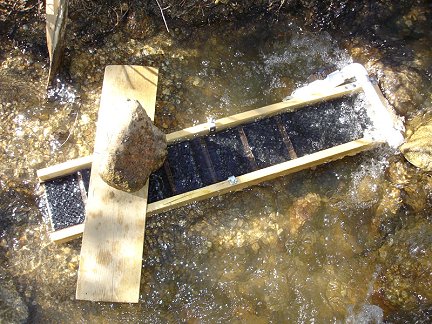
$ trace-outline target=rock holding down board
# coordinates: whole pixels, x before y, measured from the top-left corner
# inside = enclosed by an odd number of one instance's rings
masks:
[[[114,131],[108,145],[108,149],[104,152],[102,152],[99,173],[102,179],[108,184],[114,188],[128,192],[135,192],[143,187],[151,173],[159,168],[163,163],[167,154],[167,147],[165,134],[154,125],[143,108],[138,101],[132,100],[126,100],[121,110],[122,114],[119,118]]]

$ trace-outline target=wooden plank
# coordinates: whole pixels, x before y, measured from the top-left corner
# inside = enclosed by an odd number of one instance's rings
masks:
[[[347,95],[357,93],[363,89],[354,82],[331,89],[326,89],[326,92],[312,94],[307,98],[291,98],[290,100],[273,104],[234,115],[216,120],[215,123],[217,132],[228,128],[232,128],[245,123],[256,121],[256,120],[282,113],[295,111],[303,107],[319,102],[339,98]],[[193,138],[199,136],[207,135],[209,132],[209,125],[205,123],[168,134],[166,138],[168,143],[173,143]]]
[[[84,223],[72,226],[59,230],[49,233],[49,236],[52,241],[61,244],[61,243],[65,243],[80,237],[82,236],[84,229]]]
[[[46,32],[47,46],[50,59],[50,63],[48,81],[48,86],[51,85],[59,69],[64,50],[65,35],[68,9],[68,0],[46,0]]]
[[[247,187],[285,175],[293,173],[312,167],[342,158],[346,156],[353,155],[371,148],[379,143],[369,139],[362,138],[305,156],[278,164],[237,177],[237,184],[230,184],[228,180],[202,188],[175,196],[149,204],[147,208],[147,216],[155,214],[185,205],[192,202],[202,200],[229,192],[241,190]]]
[[[402,130],[406,129],[404,127],[401,119],[397,117],[396,113],[392,107],[390,105],[387,100],[382,93],[378,85],[376,84],[372,84],[371,82],[372,87],[374,90],[375,94],[376,94],[385,110],[388,114],[391,119],[394,128],[402,131]],[[373,98],[368,98],[369,102],[373,102]],[[367,92],[365,96],[368,96]]]
[[[148,67],[134,66],[113,65],[106,67],[105,72],[96,135],[92,169],[86,211],[86,216],[82,244],[76,294],[77,299],[97,301],[137,303],[139,298],[139,294],[146,213],[148,183],[140,191],[133,193],[127,193],[108,186],[100,177],[98,173],[100,153],[107,149],[110,134],[116,123],[116,117],[121,115],[121,103],[128,98],[138,100],[146,111],[150,118],[154,118],[158,73],[157,69]]]
[[[269,116],[290,111],[294,111],[311,104],[322,101],[334,99],[359,92],[362,87],[353,87],[351,83],[346,85],[338,87],[327,92],[319,94],[315,94],[308,99],[300,98],[302,99],[294,98],[286,101],[255,109],[228,117],[222,118],[215,121],[218,131],[237,126],[249,122]],[[92,156],[88,156],[45,168],[37,171],[38,176],[41,181],[46,181],[56,177],[66,175],[91,166]],[[208,124],[206,123],[188,128],[175,132],[166,135],[167,142],[169,144],[209,134]]]
[[[93,158],[92,154],[89,156],[83,157],[71,160],[55,165],[45,168],[37,170],[37,176],[41,182],[53,179],[59,177],[67,175],[86,168],[90,168],[92,164]]]

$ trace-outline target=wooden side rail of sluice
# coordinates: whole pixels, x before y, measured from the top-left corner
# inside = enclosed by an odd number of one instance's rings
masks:
[[[315,152],[296,152],[292,140],[286,130],[281,114],[294,112],[304,107],[352,95],[361,92],[362,88],[354,82],[318,93],[311,94],[308,98],[293,98],[285,102],[281,102],[214,121],[210,128],[208,123],[198,125],[166,135],[168,144],[187,143],[184,145],[196,145],[201,153],[202,164],[205,166],[208,180],[201,182],[205,185],[193,190],[179,190],[174,182],[173,165],[174,161],[166,161],[162,170],[169,184],[171,195],[160,200],[150,202],[147,206],[147,216],[152,215],[185,205],[192,202],[233,191],[237,191],[256,184],[335,160],[367,150],[380,143],[380,142],[360,136],[353,140],[335,145]],[[208,146],[212,144],[210,136],[214,133],[214,126],[218,133],[225,130],[227,132],[233,129],[243,151],[244,163],[248,165],[246,173],[239,173],[230,179],[226,177],[222,179],[218,168],[213,165]],[[264,119],[271,116],[286,156],[282,162],[270,165],[255,156],[247,135],[247,123],[252,123]],[[89,156],[39,170],[37,174],[41,182],[68,175],[91,166],[93,157]],[[54,231],[50,234],[53,241],[60,242],[65,242],[80,236],[84,229],[84,224],[79,224]]]
[[[235,182],[231,182],[230,179],[204,187],[155,202],[149,204],[147,210],[147,215],[149,216],[175,208],[183,206],[191,202],[203,200],[218,195],[234,191],[238,191],[253,185],[303,170],[342,158],[347,156],[351,156],[372,148],[378,144],[378,143],[370,139],[363,138],[353,141],[295,159],[291,160],[262,169],[258,170],[236,177]]]
[[[232,116],[219,119],[214,122],[217,132],[229,128],[230,128],[266,117],[290,111],[294,111],[308,105],[341,97],[361,91],[361,88],[354,83],[346,84],[329,90],[324,93],[317,93],[307,98],[293,98],[287,101],[274,104],[237,114]],[[92,159],[92,155],[71,160],[52,166],[37,170],[37,176],[41,182],[70,174],[79,170],[91,167]],[[169,144],[209,134],[209,123],[204,123],[165,135],[168,143]]]

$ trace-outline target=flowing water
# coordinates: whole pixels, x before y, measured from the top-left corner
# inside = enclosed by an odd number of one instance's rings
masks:
[[[194,29],[179,26],[171,36],[160,29],[143,38],[118,27],[99,42],[91,43],[73,28],[69,31],[65,62],[67,74],[45,98],[45,83],[48,70],[43,43],[43,20],[18,25],[16,32],[17,42],[7,41],[0,53],[1,156],[0,161],[0,250],[3,305],[15,303],[0,314],[7,322],[19,321],[61,323],[164,323],[168,322],[209,323],[326,322],[378,323],[395,310],[378,291],[379,285],[385,278],[385,253],[392,253],[386,238],[405,226],[429,225],[427,195],[423,205],[406,204],[401,195],[402,178],[410,166],[394,160],[394,152],[384,147],[259,185],[240,192],[217,197],[155,216],[147,219],[139,304],[133,305],[82,302],[74,299],[80,248],[80,240],[62,245],[51,244],[47,236],[48,222],[41,209],[43,201],[34,170],[91,153],[104,68],[108,64],[128,64],[151,65],[159,68],[159,82],[155,123],[167,133],[206,121],[210,117],[218,118],[279,101],[303,84],[318,70],[341,68],[353,61],[349,52],[327,31],[307,31],[292,19],[269,20],[260,18],[258,23],[251,21],[222,23]],[[426,292],[413,303],[411,309],[431,303]],[[411,243],[430,255],[431,243],[421,240]],[[389,174],[389,167],[395,163],[400,168],[394,167],[399,184]],[[420,179],[422,174],[410,177]]]

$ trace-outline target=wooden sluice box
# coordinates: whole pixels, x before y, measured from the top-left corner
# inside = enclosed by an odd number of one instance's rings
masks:
[[[328,76],[326,80],[315,82],[294,92],[291,98],[285,101],[185,129],[167,135],[168,147],[168,156],[163,166],[151,175],[149,182],[147,217],[165,211],[214,196],[242,189],[271,179],[362,152],[384,142],[397,146],[401,141],[402,124],[385,102],[377,86],[371,83],[362,65],[353,64]],[[51,239],[57,242],[65,242],[80,236],[84,230],[85,207],[92,160],[89,156],[39,170],[38,175],[45,188],[48,212],[52,226]]]

